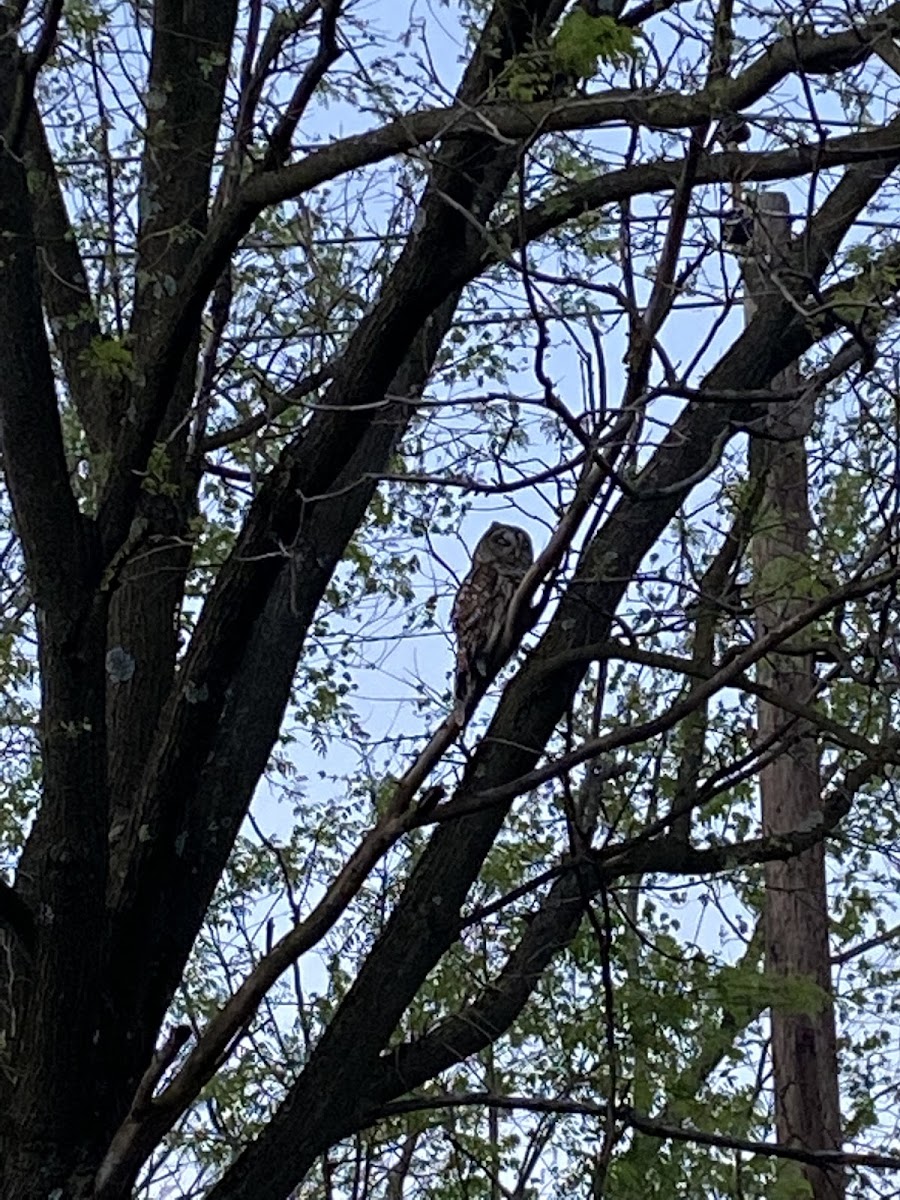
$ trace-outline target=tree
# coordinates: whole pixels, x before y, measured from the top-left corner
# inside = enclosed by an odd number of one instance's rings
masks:
[[[812,1012],[774,1004],[771,1013],[771,1052],[777,1140],[821,1151],[841,1148],[839,1077],[829,942],[829,914],[824,846],[821,841],[795,857],[766,863],[764,916],[766,965],[773,975],[806,979],[819,988],[824,1001]],[[808,449],[805,440],[814,418],[814,396],[805,392],[795,363],[772,381],[772,388],[794,398],[773,400],[758,431],[750,435],[750,476],[759,491],[761,509],[754,533],[758,634],[762,637],[808,605],[811,567]],[[761,739],[775,742],[789,732],[790,747],[760,768],[759,780],[763,830],[774,833],[788,832],[815,818],[821,806],[822,783],[818,748],[813,730],[786,709],[760,695],[758,729]],[[749,311],[768,302],[780,259],[789,245],[788,198],[779,192],[764,196],[755,215],[745,280]],[[758,665],[757,678],[774,694],[803,703],[816,694],[817,680],[812,658],[800,635],[799,644],[787,644]],[[808,1166],[805,1171],[814,1196],[837,1200],[845,1194],[840,1170],[821,1171]]]
[[[893,1066],[885,1048],[899,1000],[893,968],[866,956],[892,940],[890,866],[900,834],[889,800],[896,738],[897,443],[893,336],[900,251],[895,232],[899,4],[810,5],[778,15],[754,4],[614,3],[611,13],[558,0],[470,0],[386,34],[396,8],[323,0],[264,8],[258,1],[93,5],[0,5],[0,436],[5,484],[4,667],[8,741],[3,780],[2,989],[0,1194],[12,1200],[175,1193],[241,1200],[341,1194],[402,1196],[407,1182],[430,1195],[808,1195],[808,1181],[845,1171],[848,1194],[874,1194],[897,1167],[878,1094]],[[451,718],[449,647],[433,657],[396,724],[367,725],[353,694],[370,642],[445,631],[446,604],[415,601],[440,557],[432,542],[490,502],[547,531],[465,731]],[[762,971],[757,921],[766,864],[829,852],[844,1147],[769,1140],[764,1011],[819,1013],[830,1001],[819,980]],[[809,502],[817,524],[788,571],[775,555],[753,580],[749,548],[771,515],[772,475],[746,445],[778,442],[772,405],[814,404]],[[767,301],[740,330],[738,268],[721,235],[751,247],[759,187],[775,180],[798,206],[789,243],[766,267]],[[821,809],[792,828],[756,832],[759,782],[767,767],[813,742],[822,777]],[[727,941],[681,929],[716,902]],[[279,786],[294,810],[265,825],[265,802]],[[344,757],[303,782],[312,747]],[[805,663],[804,687],[784,686],[789,656]],[[451,101],[445,80],[463,43],[466,61]],[[755,701],[784,716],[755,735]],[[792,393],[772,381],[798,361],[802,379]]]

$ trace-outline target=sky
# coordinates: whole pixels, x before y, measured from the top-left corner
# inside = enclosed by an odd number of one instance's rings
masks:
[[[444,713],[443,702],[452,671],[453,648],[449,630],[449,612],[456,584],[468,567],[468,553],[492,519],[510,520],[527,528],[538,551],[547,540],[557,498],[551,487],[506,497],[466,497],[468,512],[456,529],[423,530],[416,552],[420,565],[412,580],[417,607],[438,596],[435,628],[407,630],[406,614],[397,606],[374,601],[365,613],[365,625],[353,634],[360,653],[349,669],[355,689],[350,698],[357,723],[369,733],[370,743],[360,748],[352,736],[335,738],[324,745],[295,728],[297,740],[289,752],[306,794],[324,796],[333,788],[341,789],[340,777],[371,771],[371,744],[403,737],[404,749],[381,763],[395,772],[417,752]],[[396,6],[373,3],[357,11],[380,28],[382,40],[357,41],[351,54],[338,67],[363,73],[383,54],[395,55],[397,80],[424,58],[438,81],[428,100],[447,104],[459,78],[462,43],[454,6]],[[693,372],[697,381],[737,335],[743,322],[739,304],[717,329],[713,328],[703,290],[680,305],[666,326],[663,341],[676,368],[695,356],[702,329],[713,330]],[[548,369],[560,396],[576,412],[585,403],[584,364],[577,345],[592,350],[584,321],[550,319],[554,345],[548,356]],[[353,104],[331,100],[311,110],[299,136],[310,144],[370,129],[379,121]],[[613,312],[613,303],[598,299],[604,363],[590,362],[595,373],[603,369],[610,406],[616,406],[623,387],[626,331],[622,323],[603,322],[602,312]],[[281,791],[262,784],[253,814],[270,835],[287,838],[293,817]],[[540,393],[533,372],[533,348],[526,340],[501,379],[490,385],[529,397]],[[365,175],[357,183],[365,197],[367,227],[377,228],[388,219],[395,199],[389,187],[380,195]],[[622,158],[629,135],[621,128],[588,135],[582,141],[601,147],[612,165]],[[672,418],[679,404],[663,399],[653,408],[645,457]],[[480,300],[496,314],[505,296],[475,289],[464,298],[460,312],[478,321]],[[706,188],[702,201],[707,217],[703,233],[716,235],[716,215],[729,201],[720,188]],[[430,401],[454,399],[473,392],[473,380],[440,383],[426,395]],[[793,211],[801,217],[810,202],[806,183],[786,185]],[[690,511],[707,511],[717,486],[711,482],[695,489],[689,504]],[[663,22],[655,26],[654,48],[662,56],[674,47],[674,35]],[[572,290],[551,282],[542,287],[548,306],[565,303]],[[666,217],[651,201],[636,201],[634,213],[648,221]],[[718,263],[732,287],[738,288],[739,265],[728,256]],[[819,102],[821,118],[836,125],[841,114],[834,99]],[[752,145],[763,144],[768,132],[751,111]],[[554,453],[539,437],[528,453],[539,461]],[[542,269],[564,275],[563,260],[542,260]],[[598,264],[598,280],[614,280],[617,269]],[[638,301],[649,295],[650,279],[638,280]],[[490,713],[499,689],[495,686],[479,716]],[[400,35],[409,28],[415,32],[401,49]],[[436,468],[447,460],[437,450],[432,456]],[[708,524],[720,524],[720,513],[709,512]],[[415,191],[407,215],[414,220]],[[798,84],[786,89],[798,100]],[[510,302],[524,308],[520,294]],[[818,184],[820,195],[828,181],[823,177]]]
[[[364,629],[351,631],[361,652],[349,669],[356,689],[351,698],[356,719],[375,743],[402,735],[405,740],[400,754],[377,755],[371,765],[350,736],[319,745],[300,731],[288,752],[306,795],[323,804],[342,791],[341,777],[400,768],[431,733],[442,709],[454,659],[448,617],[454,588],[467,568],[469,550],[492,519],[508,519],[527,527],[538,550],[546,541],[557,497],[550,487],[516,494],[512,500],[467,497],[468,511],[457,528],[453,519],[424,526],[415,547],[420,566],[413,574],[414,610],[438,595],[435,628],[406,630],[406,611],[376,597],[368,610]],[[392,61],[400,111],[420,99],[404,79],[425,62],[433,78],[424,97],[427,103],[447,104],[455,89],[464,50],[457,5],[417,0],[409,5],[372,0],[357,7],[358,18],[377,24],[380,35],[358,33],[338,68],[364,79],[387,56]],[[559,395],[577,412],[585,401],[584,360],[577,343],[588,349],[595,378],[602,367],[611,407],[617,405],[624,383],[625,329],[605,317],[613,301],[597,296],[604,363],[597,362],[583,319],[551,319],[554,342],[547,364]],[[711,337],[693,372],[697,379],[737,335],[744,320],[738,306],[716,330],[702,288],[679,308],[665,328],[664,343],[675,366],[690,361],[707,330]],[[414,218],[417,183],[377,169],[354,180],[346,207],[349,229],[384,231],[391,218],[398,186],[409,186],[409,202],[395,231],[402,236]],[[300,148],[372,128],[381,118],[357,104],[332,97],[311,109],[299,133]],[[293,806],[280,788],[262,783],[252,814],[267,836],[287,840],[294,822]],[[527,341],[512,354],[502,378],[484,385],[531,397],[539,393],[533,370],[533,344]],[[492,290],[472,288],[461,308],[472,337],[485,316],[477,306],[484,303],[493,319],[507,302],[523,309],[523,300],[505,285]],[[718,948],[721,920],[705,904],[692,900],[684,912],[695,942]],[[583,142],[602,147],[612,165],[620,161],[627,144],[627,131],[612,128],[584,138]],[[446,373],[427,396],[430,401],[457,399],[479,389],[478,379],[447,380]],[[707,189],[703,201],[707,216],[694,233],[714,237],[723,200],[719,189]],[[698,487],[689,502],[711,525],[720,525],[722,513],[706,512],[715,490],[712,483]],[[313,954],[303,965],[304,986],[312,993],[326,984],[323,967]],[[675,31],[663,20],[655,25],[654,47],[661,56],[675,49]],[[564,304],[573,292],[567,285],[550,282],[542,286],[548,306]],[[556,452],[532,421],[533,445],[527,453],[540,461]],[[565,276],[565,252],[562,247],[541,261],[543,271]],[[805,184],[787,187],[795,213],[805,213],[809,200]],[[657,434],[670,422],[677,405],[667,399],[656,404]],[[843,118],[834,100],[820,100],[822,119],[835,129]],[[649,202],[636,202],[635,213],[649,223],[668,215]],[[751,115],[753,146],[761,145],[771,133]],[[739,269],[733,258],[719,262],[726,278],[736,287]],[[598,262],[595,283],[610,283],[617,271]],[[436,468],[445,465],[453,451],[435,447],[431,454]],[[111,92],[127,86],[124,70],[110,85]],[[639,281],[639,301],[649,293],[650,280]],[[473,436],[484,418],[478,414],[469,418]],[[284,929],[288,917],[282,908],[275,931]],[[489,714],[497,694],[496,687],[482,709]],[[115,129],[125,145],[127,121]],[[734,918],[737,910],[723,900],[725,915]],[[315,900],[316,886],[306,896],[307,907]],[[260,908],[261,925],[272,914]],[[298,267],[309,265],[298,250]],[[288,370],[288,354],[278,370]],[[604,233],[616,234],[614,221]],[[336,634],[347,632],[337,621]]]

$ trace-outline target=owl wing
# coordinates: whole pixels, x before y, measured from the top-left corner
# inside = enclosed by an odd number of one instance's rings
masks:
[[[508,605],[515,588],[515,583],[505,577],[491,564],[480,564],[473,568],[460,587],[452,611],[451,620],[457,640],[457,655],[455,692],[458,701],[465,701],[470,693],[473,680],[476,675],[485,673],[491,648],[502,629]]]

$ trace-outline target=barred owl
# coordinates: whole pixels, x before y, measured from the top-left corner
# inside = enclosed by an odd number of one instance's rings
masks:
[[[464,719],[477,677],[486,675],[491,659],[500,641],[512,599],[533,559],[533,549],[529,535],[521,528],[494,522],[477,544],[472,560],[472,567],[459,588],[452,611],[451,620],[457,641],[455,688],[458,716]]]

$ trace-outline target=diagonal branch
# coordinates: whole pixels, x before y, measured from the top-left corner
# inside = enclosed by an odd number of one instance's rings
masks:
[[[92,369],[87,353],[95,342],[101,338],[101,330],[85,267],[67,211],[65,201],[40,114],[33,106],[25,131],[24,151],[28,164],[42,301],[54,342],[60,357],[70,395],[93,450],[99,451],[108,441],[105,388],[100,373]]]
[[[614,203],[639,196],[676,188],[684,170],[683,159],[662,160],[605,173],[546,198],[492,233],[475,271],[456,263],[447,285],[462,286],[490,267],[508,259],[510,252],[548,233],[572,219]],[[835,138],[820,145],[795,147],[789,150],[756,153],[731,151],[703,155],[697,163],[694,179],[695,185],[729,182],[736,176],[749,183],[795,178],[816,169],[869,161],[900,149],[900,133],[894,128],[880,128],[875,131]],[[202,445],[205,451],[223,448],[255,433],[276,417],[296,406],[330,379],[333,368],[327,367],[302,379],[286,392],[276,395],[265,394],[265,411],[208,436]]]
[[[761,838],[709,851],[689,851],[674,833],[644,844],[639,837],[621,847],[609,846],[595,854],[595,867],[573,860],[551,887],[501,971],[472,1002],[456,1014],[444,1019],[419,1039],[386,1050],[373,1072],[359,1113],[352,1115],[336,1136],[345,1136],[415,1101],[389,1103],[484,1049],[510,1027],[524,1008],[547,966],[570,942],[579,928],[588,896],[620,879],[649,870],[695,875],[715,874],[776,858],[792,857],[826,834],[849,807],[849,801],[877,765],[871,761],[847,777],[828,802],[828,817],[817,830],[804,830],[779,838]],[[694,1069],[701,1076],[712,1069],[721,1050],[717,1048],[702,1056]],[[734,1018],[725,1013],[720,1031],[725,1039],[733,1032]]]
[[[721,110],[740,111],[794,71],[831,71],[858,63],[870,53],[873,40],[900,29],[900,4],[892,4],[874,25],[832,35],[807,34],[779,39],[739,76],[688,96],[673,92],[613,92],[583,99],[542,101],[526,104],[494,103],[475,109],[470,99],[455,107],[417,112],[364,134],[344,138],[314,152],[295,165],[256,174],[239,187],[234,198],[213,221],[182,277],[178,295],[148,345],[144,401],[136,420],[124,425],[115,456],[120,468],[111,479],[100,509],[105,545],[114,548],[125,537],[139,480],[163,419],[169,393],[200,312],[227,259],[263,208],[307,191],[342,174],[441,139],[445,144],[474,137],[509,145],[555,131],[597,128],[615,121],[663,130],[693,127],[713,119]],[[447,291],[459,285],[457,278],[449,279]]]
[[[145,979],[144,994],[135,1000],[162,1015],[279,726],[297,657],[315,606],[374,489],[372,462],[385,461],[409,417],[410,405],[381,403],[387,389],[402,396],[422,386],[451,319],[458,296],[443,297],[448,264],[472,260],[480,251],[479,231],[516,165],[516,148],[497,147],[490,138],[477,138],[449,149],[423,199],[424,226],[415,230],[374,312],[349,347],[323,410],[288,450],[252,508],[240,545],[222,572],[201,619],[168,712],[164,714],[156,753],[151,755],[143,790],[120,848],[125,877],[111,898],[119,913],[114,987],[128,990],[134,977]],[[489,38],[464,83],[480,95],[496,67],[496,38]],[[118,1194],[142,1158],[112,1155],[103,1194]],[[522,40],[533,32],[529,14],[517,6],[513,28]],[[409,383],[391,383],[392,357],[408,355],[399,375]],[[172,881],[164,890],[166,915],[160,913],[160,879]],[[200,681],[205,700],[197,704],[191,680]],[[354,499],[329,499],[335,485]],[[414,336],[429,312],[432,316],[417,341]]]
[[[240,1200],[283,1193],[301,1179],[318,1155],[360,1117],[346,1098],[364,1095],[376,1071],[380,1054],[422,980],[457,936],[459,910],[506,816],[509,801],[439,826],[415,867],[401,899],[322,1040],[263,1135],[239,1157],[211,1192],[211,1200]],[[467,767],[459,797],[508,785],[531,770],[580,686],[587,664],[568,663],[546,667],[567,650],[607,639],[614,611],[642,559],[670,522],[690,489],[689,481],[743,415],[739,405],[686,407],[640,476],[640,496],[624,496],[584,553],[575,576],[539,644],[506,689],[487,734]],[[712,389],[763,387],[820,336],[796,316],[794,301],[783,296],[755,319],[704,381]],[[697,851],[668,839],[650,842],[603,864],[602,870],[702,872],[792,855],[821,838],[839,819],[849,802],[843,793],[825,812],[820,826],[789,838],[752,840],[741,845]],[[855,179],[846,188],[864,205],[867,190]],[[804,260],[809,285],[815,286],[818,259]],[[870,187],[874,193],[884,175],[879,169]],[[809,232],[814,245],[817,232],[814,217]]]
[[[692,1126],[674,1125],[648,1117],[629,1107],[621,1107],[616,1110],[616,1119],[624,1125],[651,1137],[741,1152],[757,1156],[787,1160],[826,1168],[830,1166],[852,1166],[885,1170],[900,1170],[900,1156],[875,1153],[857,1153],[839,1150],[807,1150],[786,1144],[758,1141],[698,1130]],[[607,1106],[595,1102],[558,1097],[510,1096],[484,1092],[436,1095],[410,1099],[386,1105],[383,1111],[384,1116],[449,1108],[478,1106],[512,1112],[523,1111],[589,1116],[593,1120],[604,1119]]]
[[[322,0],[318,47],[315,54],[297,85],[285,111],[272,133],[262,168],[267,171],[284,164],[289,156],[293,137],[299,123],[314,93],[330,67],[335,63],[342,53],[337,42],[336,27],[343,0]]]
[[[637,661],[653,661],[655,665],[699,675],[701,679],[686,695],[658,716],[585,741],[582,745],[497,788],[479,790],[466,798],[469,802],[483,805],[506,803],[527,792],[621,746],[645,741],[673,727],[725,687],[738,683],[754,692],[769,691],[745,677],[747,669],[819,617],[837,608],[848,600],[878,592],[900,577],[900,568],[893,568],[852,582],[820,599],[771,630],[710,672],[694,667],[690,659],[675,658],[609,643],[595,647],[587,646],[544,663],[535,675],[554,676],[565,664],[573,665],[580,655],[582,660],[616,656]],[[879,749],[839,723],[819,713],[815,719],[840,744],[844,744],[869,755]],[[814,719],[810,709],[796,701],[789,705],[805,718]]]
[[[4,136],[10,150],[17,154],[21,152],[22,142],[32,105],[37,77],[53,50],[64,6],[64,0],[48,0],[46,11],[34,50],[20,61],[16,88],[11,111]]]
[[[675,1126],[648,1118],[631,1109],[624,1109],[620,1115],[625,1124],[650,1137],[738,1151],[744,1153],[793,1161],[825,1168],[829,1166],[851,1166],[900,1171],[900,1156],[871,1153],[856,1153],[839,1150],[805,1150],[799,1147],[781,1143],[761,1142],[701,1131],[689,1126]]]
[[[583,98],[514,104],[494,102],[473,109],[469,105],[415,112],[367,132],[340,139],[310,154],[298,163],[248,179],[235,203],[261,208],[304,193],[344,173],[423,146],[438,139],[446,142],[481,133],[502,140],[524,141],[556,132],[596,129],[614,123],[668,130],[691,128],[712,120],[723,110],[738,111],[760,99],[783,79],[801,69],[808,73],[839,70],[872,52],[872,43],[885,30],[900,31],[900,4],[893,4],[868,35],[866,27],[844,33],[785,38],[769,47],[756,62],[728,81],[689,95],[672,91],[611,91]]]

